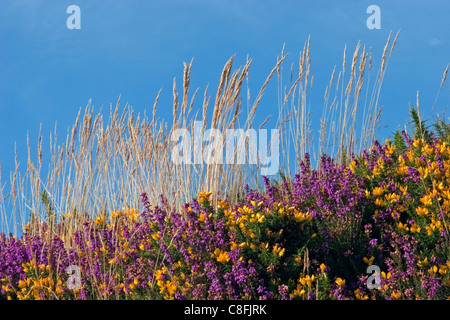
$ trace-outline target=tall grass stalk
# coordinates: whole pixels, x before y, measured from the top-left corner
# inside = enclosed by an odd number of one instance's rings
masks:
[[[34,220],[32,233],[40,233],[40,221],[49,221],[49,204],[55,214],[50,218],[60,221],[63,215],[70,218],[64,225],[63,235],[70,243],[70,235],[81,227],[87,213],[92,216],[106,215],[122,207],[139,208],[139,194],[146,192],[152,205],[159,203],[161,194],[166,197],[169,205],[176,211],[200,191],[215,191],[214,195],[226,196],[233,202],[243,194],[243,184],[257,186],[261,184],[259,172],[260,164],[207,164],[177,165],[170,159],[175,142],[170,139],[175,129],[185,128],[191,131],[196,120],[202,121],[202,127],[222,130],[242,128],[240,124],[244,122],[244,129],[254,127],[254,119],[265,90],[276,73],[278,80],[278,116],[276,127],[280,129],[280,173],[291,178],[293,171],[298,171],[300,160],[308,153],[312,153],[317,147],[316,158],[325,153],[344,163],[350,154],[370,145],[373,140],[381,109],[378,105],[381,87],[389,60],[397,39],[398,33],[391,45],[391,35],[385,46],[377,76],[373,86],[367,80],[365,105],[361,106],[360,96],[366,76],[366,68],[369,63],[369,78],[372,67],[372,55],[358,43],[352,57],[350,74],[346,76],[347,52],[345,47],[342,68],[336,76],[336,66],[325,92],[318,145],[314,144],[311,129],[310,93],[313,87],[314,77],[311,70],[310,39],[307,40],[299,56],[298,71],[295,78],[293,64],[290,70],[290,80],[287,85],[283,83],[282,66],[288,55],[282,50],[281,54],[245,115],[242,109],[242,96],[247,92],[247,102],[251,102],[248,85],[251,60],[247,58],[247,62],[237,69],[233,69],[234,55],[226,62],[220,76],[212,105],[212,118],[207,117],[210,101],[208,87],[204,90],[202,108],[196,112],[193,107],[199,89],[191,93],[190,86],[190,77],[193,61],[184,65],[181,98],[174,78],[173,85],[173,115],[172,124],[156,118],[157,106],[161,91],[159,91],[154,103],[151,118],[145,113],[136,115],[130,105],[120,106],[120,97],[115,105],[111,105],[108,119],[101,113],[95,114],[90,102],[84,110],[79,112],[72,128],[60,143],[57,134],[57,124],[50,138],[50,160],[47,177],[42,174],[43,159],[42,133],[37,138],[37,159],[32,159],[30,142],[27,138],[28,159],[24,166],[20,164],[15,153],[15,168],[9,178],[10,191],[5,195],[5,184],[0,182],[0,206],[3,231],[18,233],[27,222]],[[361,107],[364,112],[362,121],[357,122]],[[235,148],[235,155],[248,151]],[[47,205],[42,200],[43,191],[46,195]],[[266,125],[268,117],[259,127]]]

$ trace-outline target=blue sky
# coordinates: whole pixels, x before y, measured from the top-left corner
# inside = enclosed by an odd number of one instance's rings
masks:
[[[120,94],[123,107],[127,102],[138,112],[150,111],[159,88],[163,89],[157,116],[171,121],[172,81],[175,76],[180,87],[182,82],[183,63],[195,58],[191,75],[191,88],[203,91],[208,83],[213,95],[223,64],[236,53],[236,67],[245,63],[247,55],[253,59],[250,75],[250,86],[254,97],[275,63],[284,43],[291,60],[287,63],[296,62],[306,39],[311,36],[312,69],[315,75],[313,95],[317,96],[318,105],[311,105],[311,112],[321,115],[323,94],[334,65],[341,66],[344,44],[352,53],[358,40],[373,49],[374,61],[378,61],[390,31],[401,33],[384,80],[380,104],[384,106],[380,135],[384,138],[408,120],[408,106],[410,101],[415,102],[417,90],[420,90],[422,113],[428,116],[433,103],[445,68],[450,61],[450,1],[373,1],[358,0],[336,1],[308,1],[236,0],[208,1],[204,0],[124,1],[0,0],[0,159],[3,182],[7,179],[13,166],[14,143],[18,142],[19,160],[24,168],[26,160],[26,133],[30,132],[31,144],[35,149],[40,124],[44,138],[44,150],[48,150],[48,138],[57,120],[60,143],[74,120],[79,109],[85,107],[90,99],[96,111],[101,108],[108,114],[110,102],[115,104]],[[258,113],[263,121],[269,113],[276,117],[276,78],[261,102]],[[67,7],[73,4],[81,8],[81,30],[70,30],[66,27]],[[366,8],[374,3],[381,8],[381,30],[368,30]],[[450,100],[450,88],[447,81],[433,112],[441,112]],[[200,106],[202,99],[198,97],[196,107]]]

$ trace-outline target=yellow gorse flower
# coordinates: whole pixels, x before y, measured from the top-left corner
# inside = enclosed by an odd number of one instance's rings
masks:
[[[299,222],[301,222],[305,220],[307,221],[311,221],[312,219],[312,215],[308,213],[305,213],[294,211],[294,218]]]
[[[445,265],[441,265],[439,268],[438,272],[442,275],[445,275],[448,271],[448,267]]]
[[[424,196],[419,200],[426,206],[431,206],[432,204],[432,197],[431,199],[430,195],[426,195]]]
[[[230,206],[229,205],[226,201],[220,200],[218,202],[218,208],[224,209],[225,210],[229,209]]]
[[[372,265],[375,258],[374,257],[373,255],[372,257],[368,259],[369,258],[364,257],[363,260],[366,264],[371,265]]]
[[[380,207],[384,207],[386,205],[386,201],[381,198],[377,198],[375,201],[375,205],[379,206]]]
[[[396,150],[396,146],[394,145],[389,145],[386,147],[385,154],[388,156],[392,155],[395,151]]]
[[[261,215],[260,213],[255,213],[257,214],[252,214],[249,221],[252,223],[258,222],[259,223],[263,223],[265,218],[265,215]]]
[[[306,275],[305,277],[301,277],[299,280],[299,281],[303,286],[307,285],[306,286],[310,287],[312,286],[312,282],[317,279],[316,278],[315,275],[310,275],[312,276]]]
[[[391,297],[396,300],[400,299],[401,297],[401,292],[397,290],[395,290],[391,293]]]
[[[430,224],[429,226],[425,226],[426,232],[427,230],[427,235],[430,236],[431,236],[436,228],[434,224]]]
[[[416,213],[420,216],[425,216],[429,214],[429,212],[427,208],[418,207],[417,209],[416,207]]]
[[[375,187],[372,192],[373,196],[378,197],[378,196],[382,196],[383,195],[385,191],[384,188],[379,187]]]
[[[223,251],[218,248],[216,248],[214,252],[213,256],[215,256],[217,261],[221,263],[224,263],[229,261],[230,259],[228,252]]]
[[[354,291],[355,296],[357,299],[358,300],[367,300],[369,299],[368,295],[362,295],[359,288],[358,289]]]
[[[417,148],[423,146],[425,143],[426,142],[422,139],[414,139],[413,142],[413,146]]]
[[[438,271],[438,269],[436,265],[434,266],[429,268],[428,271],[428,272],[431,276],[435,276]]]
[[[202,203],[205,201],[209,201],[209,198],[212,194],[212,192],[199,192],[198,195],[198,200],[201,204]]]
[[[395,170],[397,171],[395,171],[397,175],[402,176],[406,176],[407,174],[408,167],[405,165],[401,165]]]
[[[152,234],[151,238],[152,237],[155,241],[156,239],[156,241],[160,239],[160,232]]]
[[[421,229],[417,223],[415,223],[410,227],[410,231],[413,233],[419,233]]]
[[[211,212],[208,216],[206,213],[200,213],[198,220],[200,222],[205,222],[206,220],[207,215],[210,220],[212,216],[212,214]]]
[[[31,225],[29,221],[23,228],[24,232],[25,232],[30,229]]]
[[[356,163],[354,160],[350,163],[349,168],[354,174],[355,171]]]
[[[105,217],[103,214],[102,216],[98,216],[95,220],[95,224],[100,225],[104,224],[105,222]]]
[[[422,151],[428,154],[429,155],[433,155],[435,153],[435,149],[431,147],[427,144],[422,148]]]
[[[344,286],[346,282],[345,280],[340,278],[339,276],[338,278],[336,278],[335,282],[339,287],[343,287]]]
[[[406,223],[404,224],[399,221],[397,227],[401,230],[409,231],[408,225]]]
[[[27,286],[25,281],[21,280],[19,280],[19,285],[18,283],[19,288],[22,288],[20,289],[25,288],[27,287],[25,286]]]
[[[385,199],[389,202],[395,203],[399,201],[400,199],[400,195],[393,193],[389,193],[391,194],[385,194]]]
[[[422,261],[419,260],[417,264],[419,267],[423,267],[428,265],[428,259],[427,257]]]
[[[282,257],[284,254],[285,250],[286,249],[281,247],[277,244],[276,243],[272,250],[274,254],[280,256],[278,257]]]

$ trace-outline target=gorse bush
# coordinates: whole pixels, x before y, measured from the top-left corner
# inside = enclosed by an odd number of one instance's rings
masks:
[[[219,199],[216,206],[211,200],[212,192],[202,192],[180,211],[173,210],[163,195],[157,205],[151,203],[145,193],[141,194],[141,209],[126,208],[93,219],[86,213],[82,228],[71,235],[61,234],[65,224],[71,221],[68,215],[53,225],[41,220],[38,234],[25,231],[21,237],[0,235],[0,275],[2,283],[1,297],[11,299],[399,299],[450,299],[450,238],[448,228],[450,213],[450,147],[445,122],[440,122],[441,132],[436,135],[428,130],[428,141],[414,130],[412,137],[404,131],[395,135],[394,143],[389,140],[382,144],[375,141],[371,148],[353,156],[348,165],[339,164],[329,157],[323,156],[319,168],[312,168],[308,153],[302,160],[299,171],[292,179],[264,180],[265,189],[261,192],[242,186],[245,197],[233,203],[227,199]],[[369,265],[378,265],[381,271],[379,288],[369,289],[367,285],[370,274],[366,272]],[[80,287],[72,288],[73,275],[65,271],[71,265],[80,267]]]

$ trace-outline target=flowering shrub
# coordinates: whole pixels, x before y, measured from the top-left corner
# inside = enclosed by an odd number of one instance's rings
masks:
[[[423,130],[421,135],[396,134],[394,144],[389,139],[383,144],[375,142],[372,148],[352,158],[348,165],[338,165],[331,158],[324,156],[318,169],[312,169],[308,155],[303,159],[300,172],[291,180],[274,181],[264,178],[265,190],[259,193],[245,186],[246,197],[234,205],[223,198],[213,205],[211,192],[201,193],[180,212],[173,212],[162,196],[160,206],[150,204],[145,193],[141,195],[143,210],[128,208],[92,219],[86,214],[82,229],[69,234],[62,232],[70,223],[71,215],[65,215],[56,225],[34,222],[40,226],[27,229],[21,238],[0,234],[0,271],[1,285],[0,298],[7,299],[362,299],[450,299],[450,241],[448,227],[450,212],[450,146],[447,135],[436,136],[431,132]],[[378,265],[381,271],[379,288],[368,289],[369,275],[366,268],[371,265]],[[74,286],[75,276],[67,271],[70,265],[80,269],[79,286]]]

